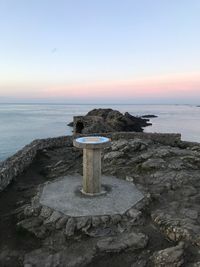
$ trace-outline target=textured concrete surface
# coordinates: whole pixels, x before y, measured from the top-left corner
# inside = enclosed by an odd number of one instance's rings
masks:
[[[102,149],[111,145],[110,139],[105,137],[97,136],[87,136],[89,137],[84,137],[78,138],[73,141],[74,146],[79,148],[83,148],[83,187],[82,191],[86,194],[94,195],[96,194],[100,194],[101,192],[101,151]]]
[[[40,201],[41,204],[49,207],[61,212],[65,214],[73,217],[88,216],[109,215],[118,214],[122,214],[132,207],[139,201],[144,197],[141,192],[137,190],[133,183],[118,179],[114,177],[103,176],[102,179],[103,189],[106,189],[107,193],[106,194],[93,197],[84,195],[80,192],[82,180],[82,177],[78,175],[74,176],[65,176],[56,181],[49,183],[45,185],[41,194]]]
[[[91,194],[101,193],[101,149],[83,149],[83,192]]]

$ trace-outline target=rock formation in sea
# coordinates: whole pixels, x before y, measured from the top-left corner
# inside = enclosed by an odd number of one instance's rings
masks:
[[[143,127],[145,127],[151,125],[148,118],[137,117],[133,116],[127,112],[124,114],[116,110],[110,109],[94,109],[90,111],[84,116],[80,116],[74,117],[74,122],[69,123],[68,126],[73,126],[74,128],[74,133],[80,133],[84,134],[95,133],[118,132],[122,131],[126,132],[128,131],[143,132]],[[154,115],[150,115],[151,117]]]

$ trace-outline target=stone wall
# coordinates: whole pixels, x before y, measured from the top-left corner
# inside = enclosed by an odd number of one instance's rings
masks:
[[[33,161],[38,151],[44,149],[67,146],[72,146],[72,142],[73,138],[81,135],[75,136],[67,136],[52,138],[35,140],[29,144],[12,156],[8,158],[8,159],[1,163],[0,168],[0,191],[6,188],[9,184],[15,177],[23,172]],[[112,140],[123,139],[132,139],[136,138],[143,139],[150,139],[165,145],[169,145],[173,146],[178,144],[181,140],[181,134],[172,134],[150,133],[123,132],[118,132],[114,133],[95,134],[96,135],[109,136]]]
[[[10,157],[8,159],[1,163],[0,168],[0,191],[1,191],[11,182],[13,178],[22,173],[33,161],[38,151],[47,148],[59,147],[72,145],[72,136],[63,136],[65,137],[61,137],[44,139],[35,140],[17,152],[17,153]]]
[[[150,133],[132,132],[117,132],[113,133],[105,133],[87,134],[87,136],[97,135],[96,136],[100,135],[102,136],[106,136],[112,139],[112,140],[125,139],[136,139],[134,138],[143,139],[149,139],[162,144],[164,145],[168,145],[173,146],[178,145],[181,141],[181,134],[177,133]],[[83,135],[78,134],[73,137],[75,138],[79,136],[85,136]]]

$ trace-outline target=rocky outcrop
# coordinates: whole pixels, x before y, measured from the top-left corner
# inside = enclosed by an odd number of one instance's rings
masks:
[[[148,237],[141,233],[125,233],[115,237],[111,237],[105,238],[97,242],[97,248],[99,251],[100,252],[118,252],[129,249],[132,250],[140,249],[146,247],[148,241]]]
[[[67,172],[71,168],[73,160],[75,160],[78,155],[78,153],[71,149],[73,137],[71,136],[65,136],[59,137],[35,140],[20,150],[15,154],[0,164],[0,191],[4,190],[11,182],[17,176],[24,172],[35,159],[38,152],[42,150],[44,151],[50,149],[61,148],[65,147],[70,150],[65,153],[64,159],[60,160],[56,160],[56,158],[59,158],[59,151],[55,156],[55,161],[47,166],[43,171],[45,175],[45,173],[52,172],[52,176],[59,175],[59,173]],[[179,134],[148,133],[126,132],[116,132],[114,133],[110,133],[109,136],[112,140],[124,139],[128,140],[129,139],[137,138],[144,139],[153,140],[160,143],[168,145],[175,145],[181,142],[181,135]],[[200,151],[200,149],[197,142],[194,144],[189,142],[181,143],[185,147],[190,146]],[[48,151],[46,155],[48,158]],[[106,135],[104,132],[102,135]]]
[[[158,116],[150,114],[145,115],[141,116],[143,118],[157,118]]]
[[[177,246],[164,249],[154,253],[152,259],[153,262],[155,267],[178,267],[182,266],[184,262],[184,257],[183,259],[184,253],[184,243],[182,242],[180,242]]]
[[[143,132],[143,127],[149,126],[150,125],[149,120],[141,117],[137,117],[133,116],[127,112],[123,114],[116,110],[108,109],[94,109],[89,112],[84,116],[82,116],[74,117],[74,123],[73,121],[74,130],[74,134],[82,133],[83,134],[94,133],[98,133],[115,132],[128,131]],[[72,126],[72,123],[70,123],[69,126]]]
[[[28,267],[35,266],[84,266],[88,267],[99,266],[121,266],[130,267],[161,266],[172,267],[182,266],[195,267],[200,266],[200,204],[200,144],[180,141],[180,135],[175,135],[126,132],[108,134],[112,139],[112,146],[104,151],[102,172],[134,183],[139,190],[145,195],[144,199],[122,216],[118,215],[112,216],[101,216],[73,219],[47,207],[40,207],[36,199],[40,186],[61,176],[76,173],[82,174],[82,152],[72,146],[72,142],[64,138],[44,141],[33,148],[37,155],[36,159],[30,152],[30,159],[35,158],[35,165],[30,165],[26,171],[15,179],[14,183],[3,192],[1,192],[0,213],[0,233],[1,239],[0,266],[24,266]],[[4,174],[9,174],[7,168],[9,164],[4,162]],[[28,156],[26,148],[24,154]],[[20,156],[18,163],[20,167]]]

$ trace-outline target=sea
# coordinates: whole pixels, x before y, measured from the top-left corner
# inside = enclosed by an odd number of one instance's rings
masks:
[[[135,116],[140,116],[148,114],[152,114],[159,117],[150,119],[153,126],[145,127],[143,132],[173,133],[181,133],[182,137],[182,140],[200,142],[200,107],[193,105],[134,105],[112,104],[108,105],[90,104],[28,104],[0,104],[0,161],[4,160],[13,154],[27,144],[36,139],[60,136],[68,135],[72,135],[72,128],[66,125],[73,120],[73,116],[84,115],[89,111],[95,108],[110,108],[118,110],[121,112],[128,112]]]

